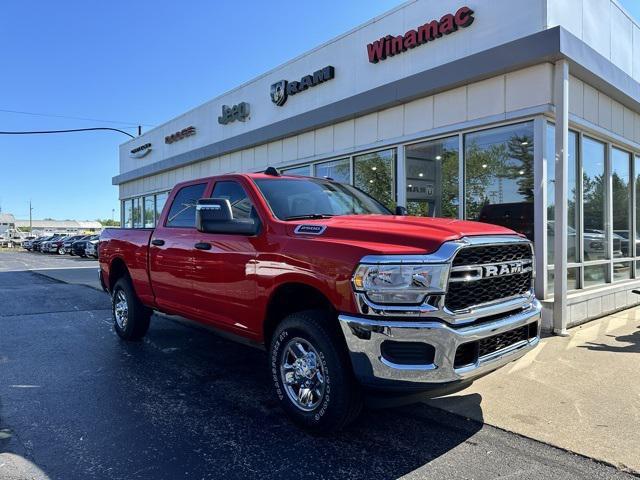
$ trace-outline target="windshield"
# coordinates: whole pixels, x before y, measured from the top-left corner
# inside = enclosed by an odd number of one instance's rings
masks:
[[[371,197],[352,186],[315,178],[276,178],[272,179],[257,179],[255,182],[269,205],[275,216],[282,220],[288,220],[308,218],[321,218],[331,216],[361,214],[392,214],[388,209]]]

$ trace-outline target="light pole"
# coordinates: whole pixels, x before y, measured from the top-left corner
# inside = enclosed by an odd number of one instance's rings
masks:
[[[32,202],[30,199],[29,204],[29,232],[31,235],[32,231],[32,211],[34,210],[32,206]]]

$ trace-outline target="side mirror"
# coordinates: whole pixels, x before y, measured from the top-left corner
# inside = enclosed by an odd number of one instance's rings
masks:
[[[228,199],[218,198],[211,198],[207,199],[199,199],[196,205],[196,227],[198,231],[205,233],[231,234],[244,235],[257,235],[259,228],[259,223],[254,219],[234,219],[230,203]]]
[[[408,213],[406,208],[402,206],[396,206],[395,213],[395,215],[400,216],[406,216],[407,214]]]

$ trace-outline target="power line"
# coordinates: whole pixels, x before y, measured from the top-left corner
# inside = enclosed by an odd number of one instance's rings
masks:
[[[93,127],[91,128],[68,129],[62,130],[31,131],[0,131],[0,135],[21,135],[44,134],[50,134],[67,133],[74,132],[97,131],[113,131],[117,132],[122,133],[132,138],[136,138],[135,136],[123,130],[115,128],[107,127]]]
[[[67,119],[89,121],[127,125],[134,127],[138,125],[149,127],[154,127],[155,125],[139,123],[135,122],[128,122],[111,120],[107,120],[84,117],[78,117],[56,114],[37,113],[33,112],[21,111],[14,110],[0,109],[0,112],[5,113],[20,114],[25,115],[46,117]]]

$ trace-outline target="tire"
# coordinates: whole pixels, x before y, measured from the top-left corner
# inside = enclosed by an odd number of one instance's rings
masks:
[[[112,293],[112,315],[114,323],[114,328],[117,334],[123,339],[129,341],[137,341],[143,338],[147,332],[150,324],[151,310],[144,306],[140,301],[136,295],[129,277],[126,276],[119,279],[114,286]]]
[[[63,249],[62,247],[56,252],[60,255],[64,255],[65,253],[64,247]]]
[[[270,367],[273,383],[282,408],[295,424],[304,429],[314,433],[329,433],[343,428],[356,419],[362,408],[362,393],[354,376],[344,341],[340,336],[330,315],[322,311],[304,311],[295,313],[285,318],[277,327],[271,340],[270,349]],[[303,360],[296,367],[292,366],[296,357]],[[296,350],[295,357],[292,348]]]

